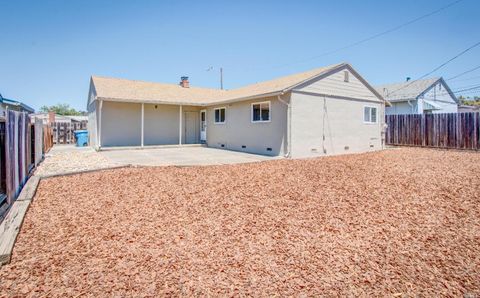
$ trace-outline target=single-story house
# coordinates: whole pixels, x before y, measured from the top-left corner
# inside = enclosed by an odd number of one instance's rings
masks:
[[[29,114],[34,112],[33,108],[19,101],[5,98],[0,94],[0,112],[2,116],[5,116],[5,110],[7,109],[16,111],[25,112]]]
[[[458,100],[455,95],[442,77],[436,77],[421,80],[411,81],[408,80],[404,82],[391,84],[381,85],[375,87],[378,92],[388,101],[391,103],[391,106],[386,108],[386,115],[405,114],[447,113],[458,113]]]
[[[378,92],[347,63],[341,63],[246,86],[237,89],[225,90],[191,87],[187,77],[182,77],[180,85],[91,76],[87,108],[89,118],[88,125],[90,144],[98,150],[105,147],[130,146],[201,144],[211,147],[275,156],[307,157],[378,150],[383,148],[384,110],[386,102]]]

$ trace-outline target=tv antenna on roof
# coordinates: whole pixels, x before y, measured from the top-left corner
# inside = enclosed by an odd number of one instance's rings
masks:
[[[219,68],[220,74],[220,89],[223,90],[223,67],[221,67]],[[206,72],[214,70],[214,68],[215,67],[211,66],[205,70],[208,71]]]

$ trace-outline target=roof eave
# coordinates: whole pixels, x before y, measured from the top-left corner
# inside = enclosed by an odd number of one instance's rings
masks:
[[[211,102],[207,103],[208,107],[213,105],[229,103],[243,101],[251,100],[261,98],[270,97],[284,94],[289,91],[278,90],[278,91],[249,96],[239,97],[219,101]]]
[[[136,100],[121,98],[105,97],[97,96],[96,95],[95,100],[104,101],[120,102],[131,103],[137,103],[142,104],[140,103],[151,104],[156,104],[175,105],[204,106],[208,105],[208,103],[203,103],[181,102],[173,102],[162,100],[149,99],[143,100]]]

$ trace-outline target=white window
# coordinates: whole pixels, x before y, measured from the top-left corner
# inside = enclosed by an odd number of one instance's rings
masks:
[[[224,124],[226,120],[226,108],[224,107],[220,108],[215,108],[214,111],[214,123],[217,124]]]
[[[377,108],[375,107],[364,107],[364,122],[367,123],[377,123]]]
[[[270,122],[271,118],[270,109],[271,111],[271,106],[270,101],[266,101],[266,102],[253,103],[251,107],[252,111],[251,112],[251,121],[254,122]]]

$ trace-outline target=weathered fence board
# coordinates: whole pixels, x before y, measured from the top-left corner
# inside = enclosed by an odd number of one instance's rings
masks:
[[[87,121],[81,121],[79,122],[55,122],[52,124],[53,132],[53,140],[54,144],[70,144],[75,143],[74,132],[76,130],[83,130],[87,129]]]
[[[8,110],[6,116],[6,152],[5,156],[6,162],[6,191],[8,204],[11,204],[15,200],[23,185],[26,181],[31,163],[31,156],[30,152],[31,148],[30,125],[30,121],[29,116],[25,113]]]
[[[476,150],[480,150],[480,113],[446,113],[444,114],[426,114],[386,115],[387,130],[386,135],[386,141],[387,145],[396,145],[419,146],[441,148],[450,148]]]
[[[53,138],[52,129],[50,125],[43,125],[43,153],[47,153],[53,145]]]

